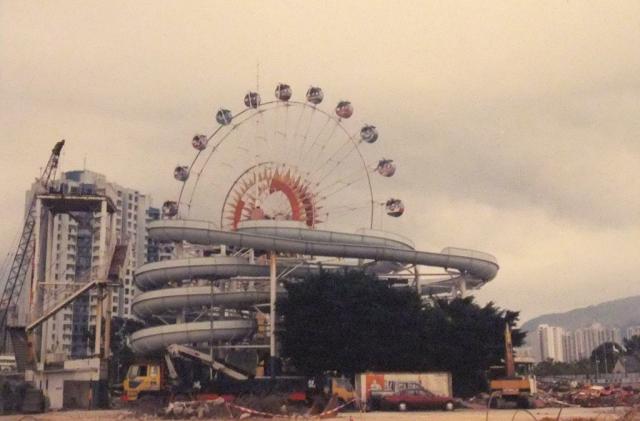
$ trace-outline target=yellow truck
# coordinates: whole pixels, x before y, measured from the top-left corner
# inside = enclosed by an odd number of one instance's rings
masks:
[[[198,392],[199,386],[197,381],[185,386],[183,377],[178,374],[173,358],[186,359],[197,362],[224,374],[233,380],[248,380],[249,376],[237,369],[231,367],[205,353],[183,345],[171,345],[167,349],[163,360],[154,360],[142,361],[130,366],[123,384],[123,400],[134,401],[143,396],[157,396],[170,397],[171,395]]]
[[[344,377],[339,377],[331,375],[326,375],[310,378],[307,382],[307,400],[309,404],[318,397],[321,397],[326,402],[334,396],[338,405],[341,405],[355,400],[356,396],[354,388],[350,381]]]

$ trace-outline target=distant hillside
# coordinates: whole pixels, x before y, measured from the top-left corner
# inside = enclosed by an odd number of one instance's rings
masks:
[[[563,313],[555,313],[543,315],[530,320],[522,325],[522,330],[529,332],[533,332],[541,324],[545,324],[562,327],[568,330],[575,330],[575,329],[588,326],[595,322],[598,322],[604,325],[621,328],[623,337],[627,326],[640,325],[640,296],[635,296],[607,302],[582,308],[576,309]]]

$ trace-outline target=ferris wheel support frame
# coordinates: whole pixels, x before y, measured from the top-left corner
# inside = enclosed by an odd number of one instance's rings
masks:
[[[338,126],[352,144],[362,165],[366,177],[369,195],[369,204],[370,208],[369,217],[369,228],[373,228],[374,215],[374,211],[376,203],[374,199],[372,182],[365,159],[358,145],[360,142],[346,129],[342,123],[342,119],[314,105],[307,102],[291,100],[287,101],[274,100],[263,103],[257,108],[248,107],[232,116],[231,124],[225,125],[220,125],[207,137],[207,141],[211,141],[219,132],[228,126],[230,126],[228,133],[225,133],[219,141],[210,147],[211,149],[194,182],[189,200],[186,206],[190,208],[199,182],[200,176],[204,171],[209,160],[224,141],[230,135],[237,129],[252,118],[265,112],[278,109],[278,106],[290,107],[295,105],[303,107],[303,110],[309,109],[324,115],[329,119],[335,122],[337,128]],[[182,198],[190,178],[182,182],[177,203],[179,209],[183,203]],[[190,173],[204,150],[200,150],[196,155],[189,166]],[[247,117],[237,123],[233,122],[245,113],[250,113]]]

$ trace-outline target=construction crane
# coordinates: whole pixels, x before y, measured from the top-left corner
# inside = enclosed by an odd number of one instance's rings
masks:
[[[60,155],[65,142],[65,140],[61,140],[55,144],[48,161],[38,180],[39,185],[38,190],[33,195],[30,200],[28,211],[26,215],[20,239],[9,270],[0,301],[0,331],[2,335],[0,346],[5,350],[7,329],[9,314],[13,305],[15,305],[22,291],[34,252],[34,229],[36,225],[36,197],[38,193],[47,192],[51,183],[55,177]]]

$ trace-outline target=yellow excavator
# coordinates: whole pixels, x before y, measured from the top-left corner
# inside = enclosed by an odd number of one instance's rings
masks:
[[[492,366],[489,371],[491,395],[490,406],[493,408],[504,408],[510,403],[515,403],[518,408],[532,408],[534,405],[534,397],[537,392],[537,385],[535,376],[532,371],[534,362],[532,358],[520,357],[514,357],[511,334],[511,330],[507,322],[505,329],[505,357],[504,366]]]

